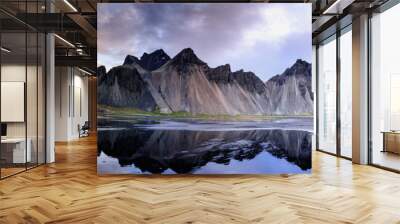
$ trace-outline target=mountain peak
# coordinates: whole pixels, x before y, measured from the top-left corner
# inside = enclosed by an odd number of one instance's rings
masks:
[[[193,50],[194,49],[189,48],[185,48],[179,53],[191,55],[192,53],[194,55],[195,54]]]
[[[299,75],[304,76],[311,76],[311,72],[310,74],[311,68],[311,64],[306,61],[301,59],[297,59],[295,63],[290,67],[285,70],[284,73],[281,74],[284,76],[291,76],[295,75],[295,76]]]
[[[170,57],[161,49],[159,49],[149,54],[144,52],[140,59],[136,57],[131,55],[127,55],[124,61],[123,65],[131,65],[135,64],[139,65],[143,68],[150,71],[158,69],[160,67],[170,60]]]
[[[103,80],[106,74],[106,70],[105,66],[102,65],[97,68],[97,72],[96,75],[97,73],[97,77],[99,81],[99,82]]]
[[[145,53],[143,54],[140,59],[140,65],[144,68],[151,71],[157,69],[163,65],[168,61],[170,60],[170,57],[162,50],[164,49],[159,49],[149,54],[147,53]]]
[[[308,66],[309,64],[311,64],[306,61],[301,59],[297,59],[295,63],[293,64],[295,65]]]
[[[230,64],[227,64],[219,66],[220,68],[228,72],[231,72],[231,69]]]
[[[205,63],[199,59],[191,48],[185,48],[180,52],[172,59],[174,63],[175,64],[182,65],[189,64],[194,64],[203,65],[207,64]]]
[[[290,67],[287,68],[282,74],[278,74],[269,79],[266,83],[271,82],[273,82],[279,85],[283,85],[289,77],[295,77],[300,78],[304,77],[310,79],[311,77],[311,64],[306,61],[301,59],[297,59],[295,63]]]
[[[107,73],[106,72],[106,67],[104,65],[100,65],[97,69],[97,72],[103,74]]]
[[[222,65],[215,68],[211,68],[207,70],[207,76],[210,81],[220,82],[225,83],[229,83],[231,80],[231,69],[229,64],[224,64],[226,65]]]
[[[135,63],[138,64],[140,64],[140,60],[136,57],[131,55],[127,55],[124,61],[123,65],[131,65]]]
[[[246,72],[242,69],[232,73],[232,77],[245,89],[250,92],[256,92],[259,94],[263,94],[265,91],[265,85],[263,81],[257,76],[252,72]]]
[[[153,55],[153,56],[157,55],[163,57],[161,56],[169,57],[164,51],[163,49],[159,49],[157,50],[156,50],[149,54],[147,52],[143,53],[143,54],[140,59],[143,60],[143,58],[150,56],[148,55]]]

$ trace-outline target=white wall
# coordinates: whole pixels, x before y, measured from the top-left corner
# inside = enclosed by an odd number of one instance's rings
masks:
[[[88,121],[88,77],[86,76],[82,76],[81,72],[80,71],[78,75],[77,76],[75,72],[74,78],[74,84],[73,82],[74,88],[74,97],[74,108],[72,108],[73,116],[72,122],[71,124],[73,128],[72,129],[72,136],[77,137],[79,136],[78,129],[77,127],[79,123],[81,126],[86,122],[84,121]],[[74,71],[76,72],[77,70]]]
[[[56,76],[55,107],[55,141],[67,141],[79,138],[78,125],[83,125],[85,121],[88,121],[88,78],[81,72],[77,69],[72,67],[56,67]]]
[[[55,70],[55,141],[64,141],[68,140],[69,126],[68,121],[69,115],[69,94],[68,96],[70,81],[69,68],[65,67],[56,67]]]

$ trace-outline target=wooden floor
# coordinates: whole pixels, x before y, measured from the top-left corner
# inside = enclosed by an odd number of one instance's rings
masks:
[[[40,167],[4,180],[0,181],[0,223],[164,223],[373,223],[400,223],[400,175],[372,167],[353,165],[348,161],[318,152],[313,153],[313,175],[273,176],[250,176],[246,175],[226,176],[138,176],[128,175],[99,177],[96,173],[96,139],[92,137],[81,141],[57,145],[57,163]]]
[[[25,171],[27,169],[24,167],[22,168],[1,168],[1,172],[2,178],[5,177],[10,176],[17,173]]]
[[[374,164],[375,164],[390,168],[397,170],[400,170],[400,154],[397,154],[389,152],[383,152],[376,150],[373,155],[373,160]]]

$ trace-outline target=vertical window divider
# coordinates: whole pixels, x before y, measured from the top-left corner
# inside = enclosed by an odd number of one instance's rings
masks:
[[[315,64],[316,62],[315,71],[316,92],[315,95],[315,105],[316,109],[315,113],[317,113],[314,115],[316,124],[315,136],[316,142],[316,150],[319,150],[319,44],[317,44],[315,49],[316,57]]]
[[[44,141],[44,164],[48,163],[47,162],[47,148],[48,144],[47,135],[47,124],[48,126],[47,117],[47,90],[47,81],[48,75],[47,60],[47,51],[48,37],[49,33],[46,31],[44,34],[44,57],[43,55],[44,61],[44,70],[43,68],[44,74],[41,75],[43,76],[44,75],[44,101],[43,99],[44,104],[44,137],[43,135]],[[45,2],[46,6],[45,9],[45,13],[47,13],[47,2]]]
[[[26,22],[25,25],[25,78],[24,99],[24,110],[25,130],[25,170],[27,170],[28,166],[27,167],[28,151],[28,138],[27,133],[28,135],[28,131],[27,106],[27,86],[28,74],[27,76],[28,70],[28,27]],[[27,8],[28,1],[26,0],[25,3],[25,21],[27,21],[27,14],[28,6]]]
[[[340,94],[341,75],[340,54],[340,40],[341,32],[339,27],[337,27],[336,38],[336,152],[337,156],[341,157],[341,114],[340,101],[341,103]]]
[[[368,91],[367,98],[367,109],[368,107],[367,116],[368,121],[367,128],[367,135],[368,135],[367,139],[368,143],[367,145],[368,149],[368,154],[367,159],[368,164],[373,164],[373,157],[372,136],[372,96],[371,98],[372,90],[372,85],[371,81],[372,69],[371,59],[372,55],[372,28],[371,30],[372,24],[371,22],[372,18],[372,11],[368,11],[367,30],[367,45],[368,49],[367,58],[367,82],[368,84],[367,89],[368,87],[367,93]]]
[[[48,46],[47,46],[49,42],[48,37],[49,39],[49,35],[48,31],[45,31],[44,34],[44,57],[43,55],[44,61],[44,74],[42,72],[42,78],[43,76],[44,75],[44,137],[43,135],[44,141],[44,164],[48,163],[47,162],[47,151],[48,141],[47,136],[48,132],[47,128],[48,124],[47,117],[47,105],[48,105],[47,101],[48,97],[47,95],[48,91],[47,89],[48,83],[47,84],[48,74],[48,60],[47,56]],[[45,8],[45,13],[49,13],[48,12],[49,3],[48,0],[44,0]]]
[[[73,118],[75,118],[75,68],[73,67],[71,67],[72,75],[71,79],[72,78],[71,82],[72,80],[72,86],[71,90],[72,94],[72,110]]]
[[[39,52],[39,33],[37,30],[36,35],[36,166],[40,165],[39,164],[39,77]],[[39,1],[37,0],[36,3],[36,12],[38,15],[39,11]]]

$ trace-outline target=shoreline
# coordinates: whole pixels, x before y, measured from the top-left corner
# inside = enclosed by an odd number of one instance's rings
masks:
[[[133,108],[119,108],[101,105],[98,105],[98,117],[109,118],[127,118],[144,117],[166,119],[164,118],[185,119],[202,120],[219,121],[263,121],[268,120],[293,119],[307,119],[305,118],[313,119],[315,115],[307,115],[309,114],[301,115],[247,115],[249,114],[234,115],[220,114],[222,115],[199,114],[191,114],[187,112],[175,112],[169,113],[153,112],[149,112],[140,110]]]

